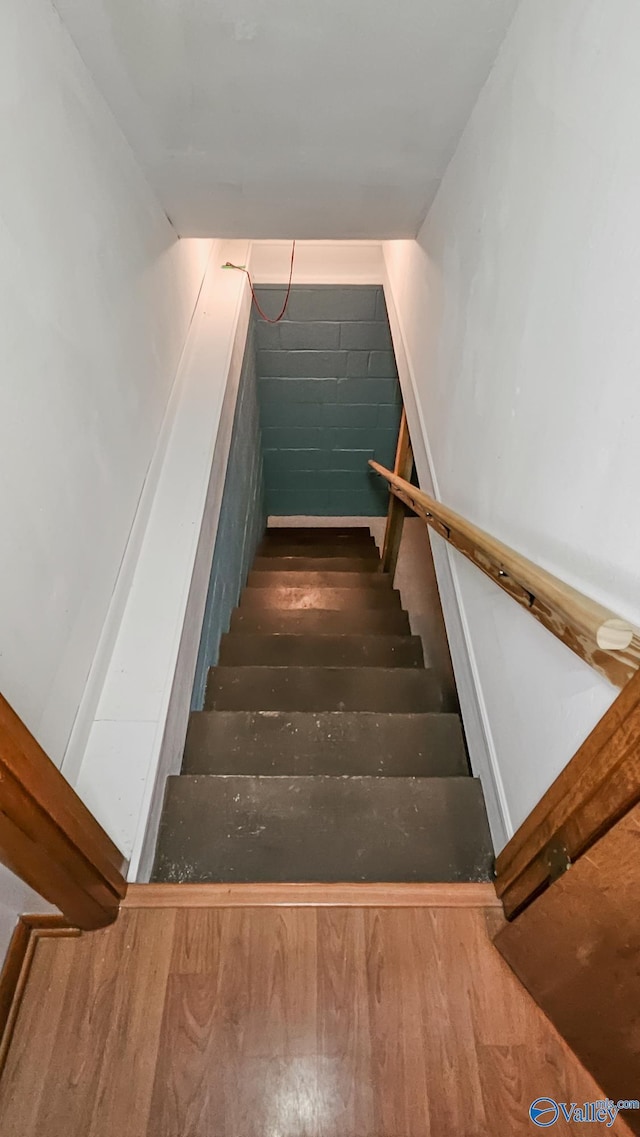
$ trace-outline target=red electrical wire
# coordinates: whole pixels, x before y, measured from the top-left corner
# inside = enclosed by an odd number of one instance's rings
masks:
[[[291,293],[296,244],[296,240],[293,240],[292,247],[289,278],[287,290],[283,306],[278,316],[272,319],[264,313],[258,301],[250,273],[246,267],[237,265],[227,262],[224,267],[236,269],[245,273],[247,277],[251,291],[253,302],[258,312],[263,320],[270,324],[276,324],[282,320],[286,311]]]

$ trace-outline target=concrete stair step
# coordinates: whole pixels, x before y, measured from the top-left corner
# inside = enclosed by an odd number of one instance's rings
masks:
[[[390,574],[378,572],[303,571],[296,570],[278,571],[249,571],[247,584],[248,588],[307,588],[316,590],[325,588],[334,589],[392,589],[392,580]]]
[[[325,634],[311,635],[274,635],[231,632],[222,637],[219,659],[221,665],[369,667],[424,668],[421,638],[417,636],[402,636]]]
[[[217,711],[191,713],[187,736],[182,774],[290,775],[368,775],[396,777],[466,776],[469,772],[461,723],[458,715],[438,713],[399,714],[337,711],[327,712]]]
[[[378,881],[489,881],[492,876],[492,849],[480,784],[474,778],[294,777],[191,776],[169,777],[153,876],[154,881]]]
[[[324,711],[343,710],[414,713],[454,709],[443,706],[443,696],[435,673],[430,669],[334,667],[219,666],[209,669],[205,699],[205,710]]]
[[[359,588],[299,587],[282,585],[277,587],[248,587],[244,589],[240,599],[240,609],[265,609],[274,608],[296,610],[345,610],[353,612],[375,609],[401,609],[400,593],[390,588]]]
[[[230,626],[231,632],[244,632],[266,634],[291,634],[295,635],[318,634],[353,634],[398,635],[411,634],[407,613],[401,609],[337,610],[317,610],[265,608],[261,609],[236,608],[232,614]]]
[[[255,567],[260,567],[257,562],[265,560],[276,560],[280,558],[316,558],[338,560],[345,558],[355,558],[368,564],[372,562],[377,569],[380,561],[379,551],[373,540],[369,543],[359,541],[356,546],[351,548],[343,542],[333,544],[310,542],[304,543],[262,542],[258,552]]]
[[[380,570],[380,559],[371,557],[323,556],[317,555],[315,548],[310,546],[310,554],[302,556],[257,556],[252,567],[254,572],[285,573],[283,572],[326,573],[378,574]]]

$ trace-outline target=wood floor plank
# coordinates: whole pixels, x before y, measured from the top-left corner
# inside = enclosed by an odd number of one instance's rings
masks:
[[[20,1029],[14,1033],[0,1084],[0,1132],[6,1137],[22,1137],[25,1133],[37,1133],[37,1120],[44,1088],[44,1074],[53,1053],[57,1028],[66,1004],[68,986],[74,965],[78,940],[71,938],[62,940],[40,939],[36,945],[34,957],[19,1014]],[[24,1071],[37,1068],[41,1074],[27,1086],[25,1082]]]
[[[423,980],[411,963],[411,950],[415,945],[413,925],[415,914],[408,909],[394,913],[394,920],[388,921],[384,911],[368,911],[365,915],[367,938],[367,979],[376,1115],[374,1133],[401,1133],[406,1137],[436,1137],[437,1130],[432,1123],[424,1054],[430,1042],[423,1032],[421,988]]]
[[[318,949],[317,987],[318,1029],[317,1043],[319,1083],[318,1104],[321,1120],[318,1130],[322,1137],[342,1137],[346,1133],[371,1132],[374,1128],[374,1091],[372,1074],[371,1027],[367,994],[365,912],[360,909],[321,909],[317,915]]]
[[[190,974],[199,974],[210,975],[215,974],[220,965],[222,946],[223,917],[224,909],[198,909],[182,908],[175,910],[174,939],[170,969],[171,975]]]
[[[0,1133],[5,1137],[305,1137],[524,1137],[533,1131],[527,1110],[534,1099],[545,1094],[561,1101],[583,1102],[605,1097],[507,967],[491,942],[485,919],[496,922],[496,910],[454,907],[439,908],[213,907],[125,910],[114,927],[74,940],[50,940],[39,943],[0,1088]],[[594,1128],[558,1121],[553,1132],[570,1134]],[[608,1133],[628,1137],[628,1127],[619,1119]]]
[[[224,1088],[225,1067],[229,1061],[223,1021],[216,1031],[217,988],[207,973],[172,974],[168,980],[165,1007],[151,1107],[146,1129],[141,1131],[151,1137],[203,1137],[225,1131]]]
[[[156,911],[130,914],[123,927],[123,944],[120,965],[114,986],[108,1035],[104,1049],[91,1125],[86,1137],[100,1137],[105,1131],[105,1118],[110,1123],[110,1131],[122,1137],[140,1137],[150,1108],[174,935],[175,913]],[[115,1064],[129,1072],[126,1083],[113,1081],[112,1070]]]
[[[425,1044],[423,1055],[430,1115],[434,1134],[449,1133],[483,1132],[488,1126],[481,1093],[481,1083],[475,1044],[473,1009],[473,990],[482,979],[482,971],[474,957],[470,966],[468,943],[473,942],[478,916],[466,913],[460,920],[456,911],[432,911],[413,918],[414,954],[419,967],[415,968]]]
[[[114,927],[71,941],[50,941],[47,945],[49,957],[58,942],[63,953],[71,953],[71,974],[57,1019],[48,1061],[40,1067],[39,1077],[42,1081],[41,1103],[36,1116],[34,1132],[60,1137],[77,1132],[89,1137],[116,1132],[123,1137],[138,1137],[144,1131],[155,1071],[157,1046],[172,944],[174,912],[126,913]],[[23,1050],[22,1070],[30,1061],[29,1035],[25,1037],[22,1011],[19,1018]],[[16,1101],[14,1108],[19,1118],[20,1104]],[[37,963],[43,945],[38,945]]]

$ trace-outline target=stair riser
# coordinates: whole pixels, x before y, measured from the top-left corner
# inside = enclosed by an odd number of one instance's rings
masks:
[[[311,555],[300,556],[264,557],[256,557],[253,566],[253,572],[275,572],[279,573],[290,572],[303,572],[373,574],[379,572],[381,561],[377,558],[345,557],[327,557],[317,556],[315,552]]]
[[[276,667],[219,667],[209,670],[205,702],[205,710],[322,711],[344,710],[411,713],[443,710],[442,697],[435,675],[428,670],[370,668]]]
[[[457,715],[437,714],[395,715],[366,712],[324,712],[320,713],[282,712],[219,712],[197,712],[191,715],[182,770],[183,774],[292,775],[370,775],[394,777],[466,776],[468,768],[460,720]]]
[[[339,545],[346,544],[375,544],[373,536],[367,527],[347,527],[339,529],[328,527],[283,527],[267,529],[263,539],[264,543],[286,543],[305,544],[311,542]]]
[[[477,780],[469,778],[415,779],[393,778],[299,778],[183,777],[169,778],[154,880],[190,882],[203,881],[489,881],[492,873],[492,854],[481,790]]]
[[[292,588],[282,587],[270,589],[247,587],[240,598],[240,609],[326,610],[358,612],[373,609],[401,610],[400,594],[389,589],[368,589]]]
[[[424,664],[420,637],[404,637],[329,635],[306,636],[294,635],[253,635],[242,633],[229,633],[222,638],[219,660],[220,665],[315,666],[338,667],[381,667],[422,668]]]
[[[263,542],[258,550],[257,559],[261,561],[277,560],[281,558],[319,558],[333,561],[337,560],[354,558],[367,564],[372,562],[377,567],[380,562],[379,551],[373,542],[369,545],[360,542],[353,550],[343,545],[333,545],[321,544],[309,542],[305,544],[290,544],[279,542],[272,544],[267,544]],[[253,567],[258,567],[257,562]]]
[[[398,635],[411,634],[407,613],[400,610],[327,611],[281,610],[267,608],[260,610],[235,609],[232,615],[230,627],[231,632],[245,632],[265,634],[363,634]]]
[[[250,571],[247,582],[248,587],[269,589],[282,587],[293,588],[366,589],[391,590],[391,579],[389,574],[375,573],[341,572],[335,571],[321,572],[289,570],[284,572],[262,571]]]

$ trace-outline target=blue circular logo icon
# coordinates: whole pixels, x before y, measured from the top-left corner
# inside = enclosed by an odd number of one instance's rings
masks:
[[[555,1124],[559,1116],[559,1108],[556,1102],[552,1099],[543,1097],[538,1099],[531,1104],[529,1111],[530,1119],[539,1127],[549,1127]]]

